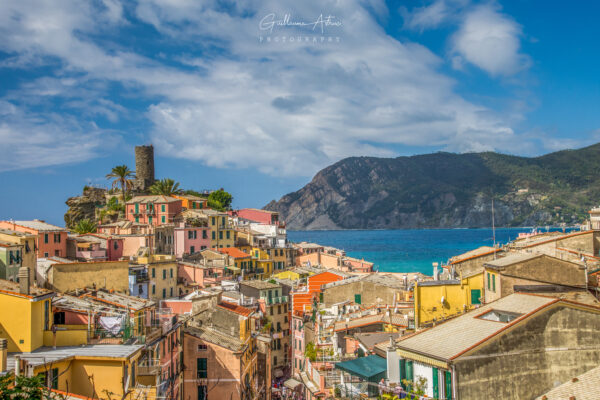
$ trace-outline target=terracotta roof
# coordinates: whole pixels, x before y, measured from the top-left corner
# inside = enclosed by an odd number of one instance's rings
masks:
[[[495,249],[489,246],[483,246],[476,249],[467,252],[460,255],[455,256],[450,259],[450,264],[454,264],[486,255],[492,254],[496,252],[500,251],[500,249]]]
[[[66,228],[60,227],[55,225],[49,224],[43,221],[39,220],[24,221],[14,221],[14,224],[24,227],[41,231],[66,231]]]
[[[251,255],[247,253],[246,253],[239,249],[235,247],[231,247],[229,248],[220,248],[219,250],[220,252],[228,255],[234,258],[247,258],[251,257]]]
[[[279,284],[275,284],[267,281],[255,280],[247,280],[249,281],[244,281],[240,282],[240,285],[248,286],[259,290],[272,289],[277,289],[281,287]]]
[[[217,305],[222,308],[235,313],[243,316],[248,317],[253,314],[254,310],[239,305],[223,301]]]

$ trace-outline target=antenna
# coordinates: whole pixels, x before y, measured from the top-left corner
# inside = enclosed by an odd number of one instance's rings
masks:
[[[496,246],[495,225],[494,206],[494,200],[492,196],[492,221],[493,239],[494,257],[495,260],[496,258],[496,250],[495,252]]]

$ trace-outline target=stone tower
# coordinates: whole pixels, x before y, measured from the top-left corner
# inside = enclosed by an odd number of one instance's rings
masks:
[[[153,145],[147,146],[135,146],[136,181],[135,189],[141,191],[145,191],[155,182],[154,167],[154,154]]]

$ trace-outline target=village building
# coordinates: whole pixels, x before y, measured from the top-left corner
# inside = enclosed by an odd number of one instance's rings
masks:
[[[0,229],[0,279],[4,279],[16,281],[19,267],[26,267],[30,269],[32,278],[34,276],[36,268],[36,244],[35,246],[36,236],[32,234],[15,230],[5,229]]]
[[[137,223],[147,224],[151,226],[156,226],[173,223],[174,217],[182,211],[182,201],[173,197],[161,195],[145,195],[134,197],[126,202],[126,217],[129,221]]]
[[[67,235],[67,229],[50,224],[40,220],[33,220],[31,221],[0,221],[0,228],[10,230],[33,234],[37,237],[35,243],[35,249],[39,258],[53,256],[66,257],[67,253],[66,249]]]

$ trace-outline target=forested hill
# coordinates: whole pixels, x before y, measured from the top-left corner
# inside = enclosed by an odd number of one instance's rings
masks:
[[[561,151],[534,158],[512,156],[491,152],[458,154],[442,152],[431,154],[393,158],[353,157],[344,159],[318,172],[310,183],[301,189],[268,204],[265,209],[278,211],[287,223],[288,229],[345,229],[491,227],[491,203],[494,198],[496,226],[538,226],[580,223],[587,217],[587,211],[600,203],[600,143],[582,149]]]

